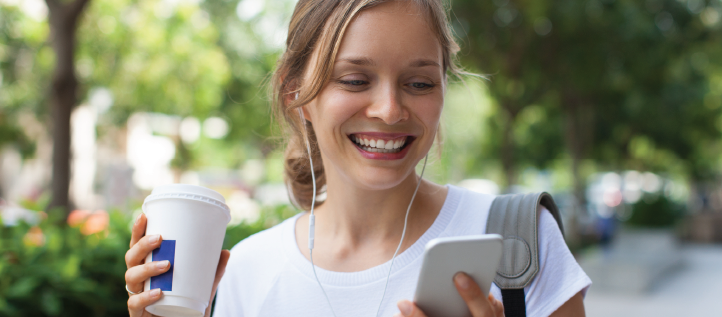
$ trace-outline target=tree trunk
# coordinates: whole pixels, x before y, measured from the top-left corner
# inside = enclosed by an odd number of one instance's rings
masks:
[[[49,11],[49,21],[52,46],[56,57],[55,66],[50,93],[50,100],[53,128],[52,185],[52,199],[47,209],[62,208],[66,214],[70,208],[69,195],[71,143],[70,124],[70,117],[73,109],[77,102],[78,81],[75,74],[74,61],[76,31],[80,14],[86,6],[88,0],[77,0],[65,4],[57,0],[46,0]]]
[[[573,192],[578,202],[583,204],[584,198],[584,183],[580,176],[579,166],[582,156],[582,146],[579,133],[578,124],[578,109],[574,106],[566,106],[567,112],[565,116],[565,132],[566,146],[571,158],[571,171],[573,178]]]
[[[516,183],[516,178],[514,150],[513,128],[516,115],[511,109],[512,109],[510,105],[503,105],[503,109],[506,110],[507,117],[504,123],[501,142],[501,162],[506,178],[506,186],[505,192],[510,192],[510,187]]]
[[[576,199],[575,209],[570,210],[569,221],[566,234],[568,244],[574,246],[578,245],[580,241],[579,232],[577,226],[579,219],[579,212],[586,209],[585,181],[580,172],[580,162],[584,156],[585,146],[589,138],[589,131],[591,123],[585,115],[582,102],[576,98],[568,96],[564,100],[565,140],[566,146],[572,161],[571,164],[571,171],[573,179],[573,194]]]

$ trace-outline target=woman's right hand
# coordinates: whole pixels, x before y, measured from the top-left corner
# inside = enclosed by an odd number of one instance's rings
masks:
[[[132,228],[132,234],[130,244],[130,248],[126,253],[125,258],[127,269],[125,276],[126,284],[129,290],[137,294],[131,295],[127,303],[130,317],[145,317],[156,316],[147,312],[145,308],[159,300],[162,294],[161,289],[156,289],[144,292],[144,282],[151,277],[159,275],[167,271],[170,267],[169,261],[160,261],[144,263],[147,257],[152,251],[160,246],[162,239],[160,235],[145,236],[147,223],[147,219],[143,213],[136,220]],[[208,307],[204,316],[210,316],[211,304],[219,282],[224,273],[230,254],[229,250],[222,250],[219,261]]]
[[[144,282],[151,277],[159,275],[165,272],[170,268],[170,264],[167,260],[145,263],[145,260],[152,251],[160,246],[162,239],[160,235],[145,236],[145,231],[147,223],[147,218],[141,213],[133,225],[130,247],[125,256],[125,260],[127,267],[125,278],[126,285],[130,291],[139,294],[131,295],[127,303],[130,317],[143,317],[156,316],[147,312],[145,308],[149,305],[159,300],[161,296],[161,289],[156,289],[144,292]]]
[[[454,275],[454,283],[459,293],[467,305],[473,317],[504,317],[504,310],[503,303],[495,299],[493,295],[485,296],[483,292],[476,282],[465,273],[460,272]],[[402,300],[397,303],[400,312],[393,317],[426,317],[423,311],[416,306],[413,302],[406,300]]]

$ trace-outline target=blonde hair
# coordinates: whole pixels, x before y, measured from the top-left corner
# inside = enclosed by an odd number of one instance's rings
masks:
[[[313,193],[311,169],[304,139],[309,141],[319,195],[324,189],[326,180],[320,151],[313,127],[309,122],[302,122],[297,109],[316,98],[330,78],[338,51],[346,29],[355,16],[363,10],[385,2],[402,0],[299,0],[291,18],[286,45],[287,49],[280,58],[272,78],[272,105],[274,113],[286,134],[286,150],[284,154],[285,179],[292,200],[297,207],[307,211],[310,207]],[[431,28],[442,46],[444,71],[456,76],[466,73],[456,64],[456,57],[459,47],[455,41],[447,18],[443,0],[406,0],[414,3],[426,13]],[[309,65],[314,51],[318,52],[315,65]],[[309,78],[303,78],[307,67],[311,67]]]

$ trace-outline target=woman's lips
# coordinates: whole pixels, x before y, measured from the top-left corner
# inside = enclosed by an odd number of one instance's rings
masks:
[[[394,133],[355,133],[348,136],[351,141],[365,158],[383,160],[394,160],[404,158],[408,150],[410,144],[415,140],[414,136],[408,134]]]

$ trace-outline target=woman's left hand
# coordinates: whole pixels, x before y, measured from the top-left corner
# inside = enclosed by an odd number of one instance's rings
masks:
[[[504,312],[503,304],[494,298],[491,294],[487,297],[473,279],[471,279],[467,274],[459,272],[454,277],[454,282],[457,290],[466,303],[473,317],[504,317]],[[413,302],[406,300],[402,300],[397,303],[400,313],[393,317],[427,317]]]

